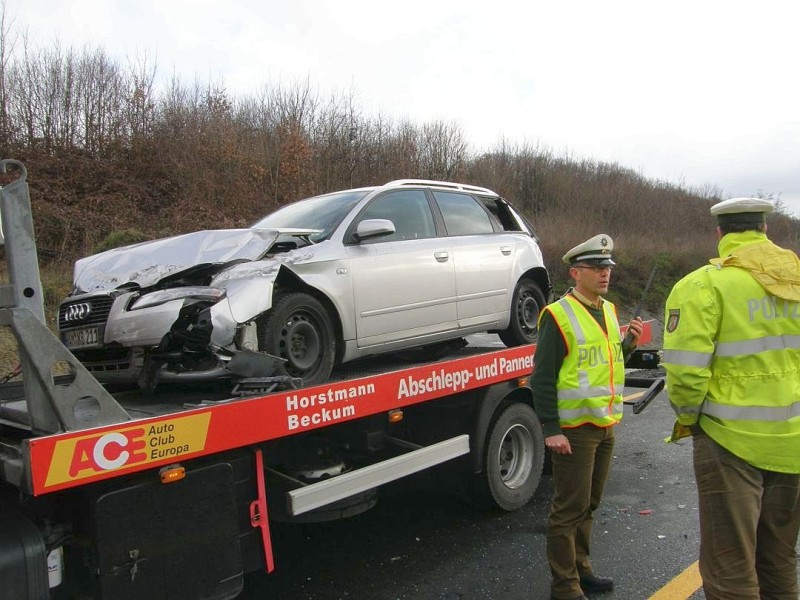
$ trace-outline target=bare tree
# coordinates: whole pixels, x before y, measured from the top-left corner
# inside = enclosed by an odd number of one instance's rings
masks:
[[[126,80],[127,86],[125,109],[125,117],[133,145],[142,140],[151,133],[155,118],[156,102],[154,83],[157,70],[155,62],[151,63],[146,54],[138,57],[128,65],[128,70]]]
[[[7,72],[16,42],[16,36],[12,31],[14,20],[7,15],[5,2],[0,5],[0,147],[7,148],[11,140],[11,124],[8,109],[7,84]]]
[[[421,132],[420,148],[422,167],[426,177],[431,179],[450,180],[457,179],[464,168],[467,155],[467,144],[462,130],[456,123],[450,122],[435,121],[424,125]]]

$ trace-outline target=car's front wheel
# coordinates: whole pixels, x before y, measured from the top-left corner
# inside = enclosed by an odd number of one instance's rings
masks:
[[[540,313],[545,305],[545,296],[537,284],[530,279],[522,279],[517,283],[512,300],[510,322],[508,328],[498,333],[500,338],[506,346],[511,347],[535,342],[538,334],[538,321]]]
[[[329,378],[334,364],[335,354],[335,332],[329,313],[317,299],[306,293],[295,292],[281,295],[275,301],[273,307],[265,316],[259,327],[260,349],[284,360],[279,370],[290,376],[301,378],[304,385],[313,385],[325,382]]]

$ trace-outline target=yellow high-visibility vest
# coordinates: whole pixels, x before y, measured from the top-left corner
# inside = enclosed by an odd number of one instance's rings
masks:
[[[664,345],[662,363],[667,373],[667,392],[680,424],[687,425],[697,423],[713,439],[729,451],[755,467],[777,472],[800,473],[800,303],[796,299],[782,299],[768,292],[751,273],[751,268],[785,277],[788,283],[772,286],[773,290],[785,293],[800,273],[793,261],[785,261],[785,251],[774,245],[761,232],[729,233],[720,241],[720,256],[724,258],[690,273],[675,285],[666,303]],[[787,268],[770,269],[780,259]]]
[[[557,386],[557,398],[560,424],[562,428],[571,428],[586,424],[593,424],[602,428],[613,425],[621,421],[623,410],[623,393],[625,376],[620,329],[614,305],[606,300],[602,305],[607,334],[582,303],[569,294],[544,309],[551,313],[566,343],[567,353],[558,375]]]

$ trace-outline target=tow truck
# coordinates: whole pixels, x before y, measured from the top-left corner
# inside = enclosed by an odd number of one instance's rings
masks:
[[[545,455],[541,425],[534,411],[528,379],[532,371],[534,345],[507,348],[487,334],[437,360],[410,362],[408,358],[381,357],[348,366],[324,384],[307,387],[292,377],[253,378],[231,385],[178,386],[143,395],[140,391],[102,386],[46,326],[26,168],[18,161],[2,160],[0,172],[14,171],[18,177],[0,189],[0,213],[9,284],[0,286],[0,324],[12,331],[18,347],[21,381],[7,375],[0,385],[0,579],[3,598],[27,600],[53,598],[132,598],[229,599],[242,593],[245,573],[276,569],[269,523],[325,521],[355,516],[375,505],[382,485],[449,461],[462,471],[466,487],[478,502],[507,511],[519,509],[531,499],[541,478]],[[633,378],[627,383],[643,389],[625,400],[640,410],[664,385],[657,379]],[[642,343],[652,339],[648,321]]]

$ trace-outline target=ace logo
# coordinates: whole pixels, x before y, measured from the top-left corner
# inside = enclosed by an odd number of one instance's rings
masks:
[[[46,476],[42,486],[44,490],[63,486],[74,481],[108,477],[113,472],[139,470],[179,457],[186,457],[205,451],[211,415],[206,411],[198,414],[130,426],[82,436],[72,436],[56,441],[53,447]]]
[[[80,440],[76,443],[75,449],[69,469],[69,476],[73,478],[79,476],[87,469],[95,472],[116,469],[128,464],[132,464],[147,460],[145,434],[144,427],[122,432],[111,432],[97,438],[88,438]]]

